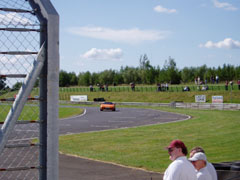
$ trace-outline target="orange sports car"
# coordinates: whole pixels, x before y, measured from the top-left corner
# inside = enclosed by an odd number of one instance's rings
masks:
[[[105,103],[101,103],[100,106],[100,111],[102,111],[106,109],[106,110],[110,110],[115,111],[116,109],[116,105],[114,103],[110,102],[103,102]]]

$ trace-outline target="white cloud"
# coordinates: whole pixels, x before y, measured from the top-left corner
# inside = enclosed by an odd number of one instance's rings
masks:
[[[0,14],[0,21],[4,24],[10,24],[10,23],[14,25],[22,25],[26,26],[27,25],[31,25],[33,24],[32,21],[31,21],[28,19],[21,16],[16,13],[8,13],[6,14]]]
[[[154,6],[154,11],[161,13],[165,13],[170,14],[175,13],[178,11],[175,9],[169,9],[165,8],[160,5],[159,5],[155,7]]]
[[[213,0],[214,6],[218,8],[222,8],[226,10],[235,11],[239,8],[234,7],[232,4],[225,2],[220,2],[217,0]]]
[[[93,48],[89,50],[82,55],[81,54],[81,58],[85,59],[96,60],[121,60],[122,56],[123,58],[123,53],[122,49],[118,48],[114,49],[99,49]]]
[[[234,49],[240,49],[240,41],[237,41],[230,38],[226,38],[222,41],[220,41],[215,43],[211,41],[209,41],[204,44],[200,44],[200,47],[211,48],[219,48]]]
[[[0,63],[5,64],[13,64],[17,62],[17,57],[20,56],[21,58],[21,55],[16,55],[18,56],[14,56],[10,58],[8,58],[5,56],[1,56],[0,59]]]
[[[115,29],[100,27],[95,27],[84,26],[86,27],[81,27],[69,28],[68,31],[73,34],[82,36],[87,37],[99,39],[125,43],[131,44],[135,44],[140,43],[146,41],[155,41],[160,40],[166,38],[169,34],[170,33],[166,31],[146,30],[141,30],[137,28],[129,29]]]

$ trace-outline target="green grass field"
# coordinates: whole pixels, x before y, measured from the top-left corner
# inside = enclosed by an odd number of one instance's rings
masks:
[[[93,101],[95,97],[96,98],[103,97],[106,101],[121,102],[144,102],[165,103],[169,103],[174,101],[191,102],[195,102],[195,95],[206,95],[206,99],[207,103],[211,103],[212,99],[212,96],[217,96],[222,95],[224,103],[240,103],[240,91],[235,83],[233,90],[231,90],[230,86],[228,91],[224,90],[224,83],[219,85],[209,85],[209,91],[201,91],[197,90],[197,85],[189,85],[192,90],[189,92],[183,92],[182,89],[185,85],[170,85],[169,91],[165,91],[157,92],[156,90],[156,86],[148,86],[140,85],[136,86],[136,91],[132,92],[129,86],[123,86],[109,87],[109,92],[104,92],[97,90],[93,92],[89,92],[89,87],[69,87],[59,88],[59,99],[61,100],[70,101],[70,95],[87,95],[89,101]],[[12,98],[18,92],[9,92],[4,94],[0,96],[0,98]],[[39,94],[39,89],[35,88],[31,94],[31,98]]]
[[[159,172],[163,172],[171,161],[168,158],[168,154],[164,148],[167,146],[172,139],[180,139],[184,141],[189,149],[195,146],[201,146],[205,149],[209,162],[220,162],[238,160],[240,159],[240,154],[236,152],[240,149],[239,139],[240,141],[240,111],[220,111],[177,109],[164,108],[165,111],[171,111],[191,115],[192,119],[184,121],[172,123],[155,125],[124,129],[112,130],[99,132],[83,133],[75,135],[60,136],[60,151],[64,153],[77,155],[79,156],[112,162],[128,166],[136,167]]]
[[[39,107],[37,106],[33,106],[27,105],[29,106],[25,106],[18,120],[38,120],[39,118]],[[83,110],[84,109],[76,108],[72,108],[60,107],[59,110],[59,118],[65,118],[77,115],[82,114]],[[0,108],[0,122],[3,122],[5,119],[11,107],[10,105],[1,105]]]
[[[231,92],[227,91],[202,91],[198,92],[194,91],[196,92],[81,92],[83,93],[76,92],[60,93],[59,98],[60,96],[60,100],[65,100],[69,101],[71,95],[87,95],[89,101],[93,101],[94,98],[98,98],[103,97],[106,101],[121,102],[143,102],[164,103],[169,103],[174,101],[191,102],[195,102],[195,95],[206,95],[206,102],[211,104],[212,100],[212,96],[219,96],[219,95],[223,96],[223,99],[224,103],[240,103],[240,91],[235,91]]]
[[[112,162],[129,166],[137,167],[158,172],[163,172],[170,163],[167,152],[164,149],[172,139],[180,139],[184,141],[189,149],[195,146],[201,146],[205,149],[209,162],[219,162],[240,160],[240,156],[238,152],[240,138],[240,111],[199,110],[162,108],[156,107],[156,109],[192,115],[192,119],[186,121],[133,128],[104,131],[100,132],[84,133],[74,135],[60,136],[60,151],[64,153],[76,155],[89,158]],[[77,92],[60,92],[60,99],[69,100],[71,95],[87,95],[91,102],[93,98],[102,97],[108,101],[121,102],[145,102],[168,103],[173,101],[194,102],[195,96],[205,94],[207,98],[207,102],[211,102],[211,95],[223,95],[225,103],[240,103],[240,91],[236,90],[232,91],[217,90],[217,91],[163,92],[143,92],[139,91],[109,92],[85,92],[81,93]],[[38,116],[38,112],[37,107],[27,105],[21,115],[20,120],[37,120]],[[83,111],[78,108],[59,108],[59,117],[63,118],[79,114]],[[4,120],[10,107],[1,104],[0,115],[0,121]]]
[[[195,95],[206,95],[206,102],[210,104],[212,100],[212,96],[217,96],[222,95],[224,103],[240,103],[240,91],[237,85],[234,85],[233,89],[229,86],[226,92],[224,84],[213,85],[209,85],[209,91],[199,91],[197,86],[192,84],[188,85],[192,91],[186,92],[181,91],[185,85],[170,85],[169,90],[167,91],[159,91],[161,92],[156,91],[156,86],[137,85],[135,91],[132,91],[129,86],[110,86],[108,92],[104,91],[104,93],[97,88],[95,88],[95,91],[91,92],[88,87],[77,87],[59,88],[59,100],[65,100],[69,101],[71,95],[87,95],[90,102],[95,98],[103,97],[106,101],[123,102],[144,102],[165,103],[169,103],[174,101],[191,102],[195,102]]]

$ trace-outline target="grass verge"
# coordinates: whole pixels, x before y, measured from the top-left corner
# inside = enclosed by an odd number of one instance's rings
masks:
[[[39,107],[37,106],[33,106],[29,105],[24,107],[22,112],[18,120],[38,120],[39,118]],[[65,118],[82,114],[84,110],[80,108],[64,107],[59,107],[59,118]],[[1,110],[0,117],[0,122],[3,122],[5,119],[11,107],[10,105],[2,105],[0,106]]]
[[[180,109],[172,109],[164,108],[164,110],[187,114],[193,117],[192,119],[185,121],[147,126],[133,128],[113,130],[99,132],[83,133],[74,135],[60,136],[60,151],[64,153],[76,155],[100,160],[112,162],[128,166],[136,167],[159,172],[163,172],[170,162],[168,155],[164,147],[166,147],[172,139],[180,139],[184,141],[189,149],[195,146],[201,146],[205,149],[209,162],[218,162],[238,160],[240,159],[240,154],[236,153],[240,146],[239,142],[240,138],[240,123],[239,119],[240,115],[240,111],[220,111]]]
[[[169,103],[173,101],[191,102],[195,102],[195,95],[206,95],[206,102],[211,104],[212,100],[212,96],[223,96],[224,103],[240,103],[240,91],[207,91],[175,92],[133,92],[129,91],[131,92],[82,92],[82,95],[87,95],[89,101],[93,101],[94,97],[95,98],[103,97],[106,101],[121,102],[143,102],[164,103]],[[79,92],[64,92],[63,94],[61,91],[59,96],[60,100],[65,100],[69,101],[71,95],[79,95]]]

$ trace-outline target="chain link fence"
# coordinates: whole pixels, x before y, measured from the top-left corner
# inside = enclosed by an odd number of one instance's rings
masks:
[[[48,95],[40,94],[38,90],[40,76],[39,75],[43,70],[43,59],[47,59],[46,55],[44,56],[40,49],[45,40],[42,36],[43,32],[47,34],[46,23],[39,22],[39,17],[44,19],[42,14],[43,8],[41,1],[29,0],[0,0],[0,107],[1,145],[5,146],[0,151],[0,179],[28,179],[51,179],[46,176],[48,168],[46,164],[47,145],[41,142],[41,139],[47,139],[46,134],[42,135],[43,131],[47,131],[47,126],[42,124],[47,122],[47,117],[40,114],[44,112],[41,109],[41,101],[48,101]],[[12,122],[18,109],[22,108],[14,123]],[[46,89],[48,81],[45,81],[40,88]],[[30,84],[31,89],[27,95],[24,94]],[[40,66],[37,61],[40,56],[41,61]],[[43,46],[43,52],[47,52]],[[27,101],[21,103],[24,99]],[[18,107],[23,105],[25,107]]]

